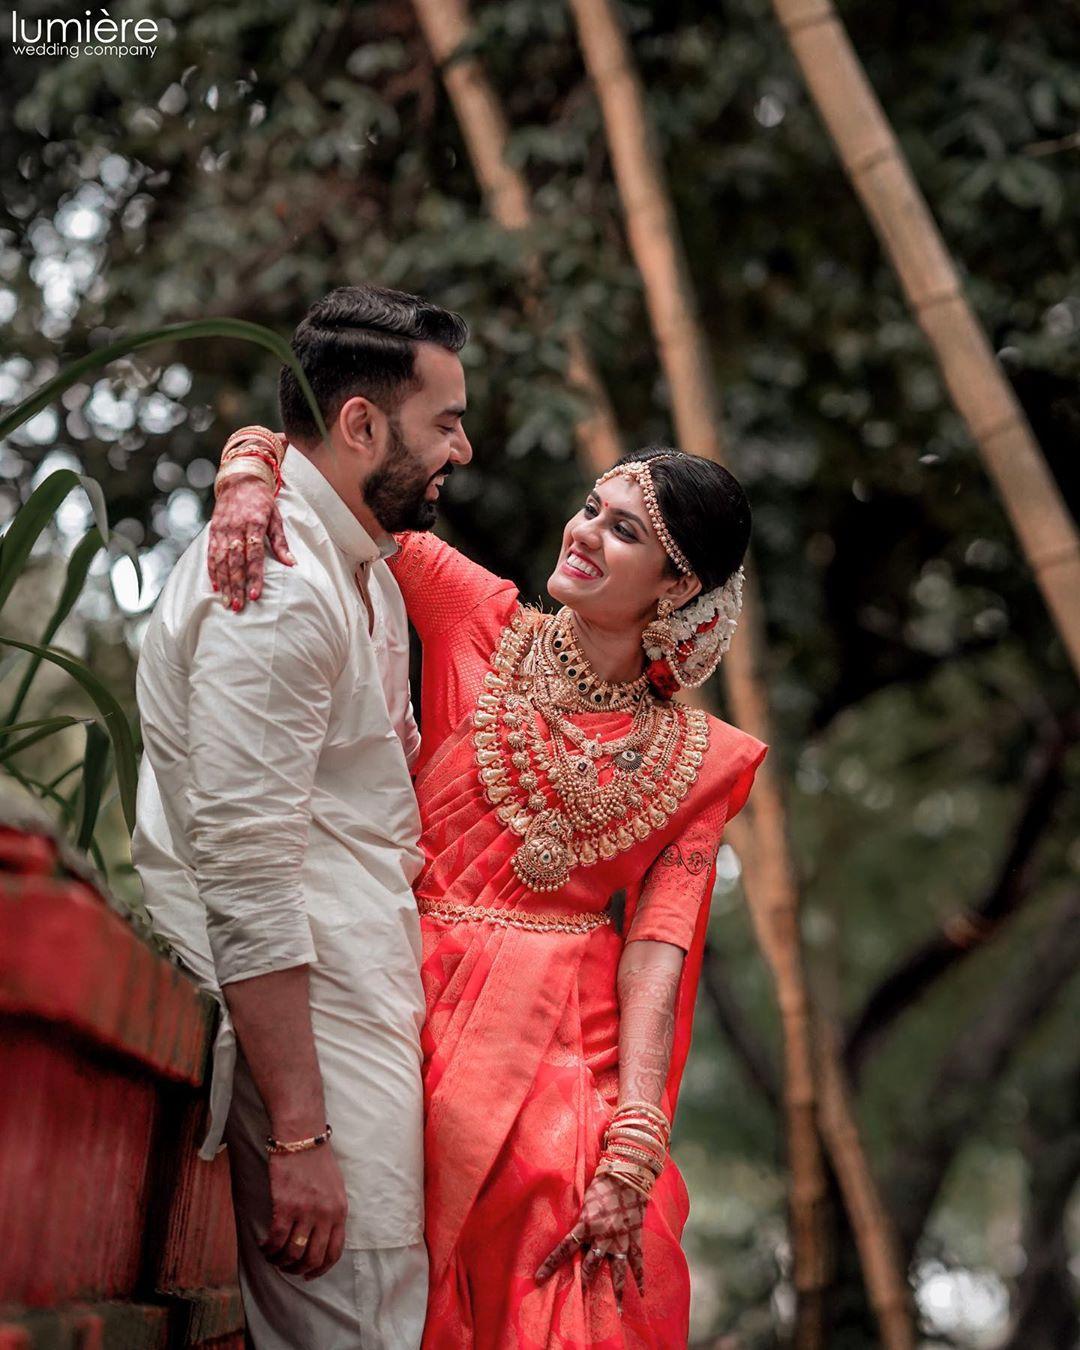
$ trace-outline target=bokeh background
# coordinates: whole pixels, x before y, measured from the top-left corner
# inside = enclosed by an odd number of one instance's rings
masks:
[[[765,602],[768,692],[801,889],[804,950],[815,997],[844,1038],[862,1139],[909,1265],[925,1346],[1065,1350],[1079,1343],[1080,981],[1074,976],[1080,909],[1080,822],[1075,679],[996,494],[820,122],[767,0],[637,0],[621,6],[669,181],[721,396],[731,461],[755,505],[753,569]],[[567,9],[555,0],[477,2],[466,54],[481,58],[511,128],[508,155],[533,191],[534,225],[510,234],[491,220],[438,69],[408,1],[169,0],[146,9],[163,27],[154,58],[27,59],[4,47],[0,104],[0,401],[10,407],[72,360],[125,334],[208,315],[251,319],[287,336],[310,302],[335,285],[364,279],[419,292],[465,315],[473,466],[445,491],[441,529],[458,545],[538,598],[564,521],[583,492],[573,430],[584,404],[567,379],[566,335],[585,334],[628,445],[673,440],[668,397],[624,225],[599,111]],[[1075,6],[963,0],[946,5],[847,2],[839,10],[960,268],[969,295],[1073,515],[1080,501],[1080,15]],[[101,554],[57,642],[84,657],[130,711],[141,632],[171,565],[206,522],[217,450],[237,424],[276,421],[276,361],[247,343],[209,339],[150,348],[78,383],[0,445],[0,523],[57,467],[79,468],[102,484],[112,525],[138,549],[144,582],[120,553]],[[772,1346],[791,1324],[793,1304],[776,998],[744,905],[739,854],[725,845],[676,1149],[690,1186],[695,1340],[731,1350]],[[77,492],[61,508],[3,616],[3,631],[36,639],[91,512]],[[841,1205],[828,1216],[830,1347],[879,1344]],[[140,907],[116,800],[101,814],[96,836],[114,891]],[[75,728],[26,751],[19,764],[41,781],[56,777],[82,744]],[[35,717],[80,708],[69,680],[43,670],[30,706]],[[913,955],[935,940],[947,958],[916,988]],[[19,655],[0,661],[0,683],[16,681]],[[27,4],[20,16],[57,15],[55,7]]]

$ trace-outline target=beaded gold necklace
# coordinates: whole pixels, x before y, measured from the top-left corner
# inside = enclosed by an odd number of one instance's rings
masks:
[[[608,684],[597,679],[575,645],[568,612],[551,617],[520,611],[503,632],[474,715],[474,742],[480,780],[498,818],[524,840],[511,859],[518,878],[532,891],[545,892],[562,888],[575,868],[608,861],[664,827],[696,780],[708,741],[708,722],[704,712],[656,699],[643,679],[627,684]],[[570,722],[568,712],[633,711],[630,731],[614,740],[604,742]],[[602,782],[601,768],[611,772]]]

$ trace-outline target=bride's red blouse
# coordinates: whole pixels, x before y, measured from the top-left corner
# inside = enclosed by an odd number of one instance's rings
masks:
[[[510,862],[522,840],[498,818],[478,777],[472,719],[495,649],[521,606],[514,586],[472,563],[432,534],[405,535],[391,564],[423,647],[422,746],[416,782],[425,862],[416,886],[417,900],[542,915],[603,911],[616,891],[628,894],[622,936],[610,924],[579,933],[569,927],[535,931],[486,916],[453,921],[423,913],[423,978],[428,1014],[422,1039],[426,1104],[426,1227],[431,1259],[431,1290],[425,1349],[602,1350],[619,1346],[675,1348],[688,1337],[689,1276],[680,1240],[688,1209],[686,1189],[675,1164],[669,1161],[652,1194],[644,1224],[645,1298],[628,1278],[621,1318],[606,1265],[590,1287],[582,1287],[579,1254],[542,1286],[533,1275],[555,1244],[575,1224],[618,1093],[617,966],[624,942],[654,938],[687,950],[678,1003],[675,1043],[663,1108],[672,1115],[687,1054],[716,854],[726,822],[743,806],[766,746],[716,718],[708,718],[708,744],[696,781],[663,827],[609,861],[575,869],[561,890],[537,895],[521,884]],[[577,726],[610,740],[629,729],[629,712],[575,715]]]

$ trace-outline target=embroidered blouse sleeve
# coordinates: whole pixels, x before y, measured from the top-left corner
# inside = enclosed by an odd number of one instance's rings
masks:
[[[433,534],[417,532],[398,535],[399,550],[388,562],[402,593],[410,621],[423,643],[465,626],[470,627],[479,619],[478,610],[510,611],[518,593],[513,583],[491,573]],[[506,620],[503,616],[491,631],[496,633]]]
[[[668,942],[689,951],[702,903],[708,901],[714,865],[727,823],[745,804],[758,766],[766,753],[766,747],[751,737],[745,737],[729,790],[715,798],[690,820],[680,835],[668,845],[648,870],[643,881],[641,893],[626,941],[654,940]]]
[[[389,562],[404,598],[409,618],[423,645],[423,659],[420,708],[422,733],[421,748],[415,771],[419,774],[434,753],[466,716],[471,714],[502,632],[518,605],[516,587],[469,560],[444,541],[427,532],[399,536],[399,551]]]

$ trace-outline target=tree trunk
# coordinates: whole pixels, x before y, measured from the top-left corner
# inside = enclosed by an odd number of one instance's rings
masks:
[[[844,167],[896,271],[907,299],[933,350],[953,402],[964,419],[1002,499],[1075,670],[1080,673],[1080,538],[1016,397],[998,365],[983,331],[963,294],[955,266],[831,0],[772,0],[817,108],[835,144]]]
[[[643,279],[648,309],[666,379],[681,449],[722,461],[719,401],[679,231],[639,77],[612,0],[570,0],[585,61],[600,102],[631,249]],[[824,1343],[824,1295],[829,1265],[823,1216],[827,1188],[817,1133],[814,1048],[809,997],[801,950],[798,890],[788,840],[783,800],[775,767],[766,761],[757,777],[752,803],[753,865],[744,878],[756,935],[774,975],[784,1028],[785,1060],[784,1093],[792,1183],[791,1208],[795,1276],[799,1302],[796,1344],[813,1347]],[[819,1120],[849,1203],[857,1201],[850,1216],[885,1346],[905,1350],[915,1344],[906,1281],[895,1259],[895,1241],[863,1150],[848,1098],[833,1036],[815,1051],[831,1069],[820,1079],[828,1098]],[[765,740],[771,740],[763,670],[760,601],[752,581],[746,586],[740,638],[726,655],[722,670],[731,707],[739,726]]]
[[[1003,1350],[1051,1350],[1080,1345],[1080,1315],[1074,1294],[1066,1222],[1071,1197],[1080,1180],[1080,1061],[1077,1057],[1069,1074],[1053,1076],[1043,1081],[1024,1125],[1024,1150],[1029,1180],[1023,1242],[1025,1261],[1013,1301],[1013,1325]]]
[[[440,69],[491,216],[510,233],[525,230],[533,223],[530,193],[523,175],[505,159],[509,128],[499,100],[478,58],[472,55],[454,56],[469,35],[470,21],[467,0],[413,0],[414,8],[434,60]],[[576,425],[579,449],[595,473],[600,474],[622,454],[621,439],[604,385],[581,335],[573,332],[568,339],[568,380],[586,399],[591,412]]]

